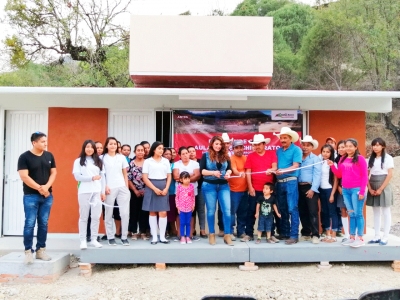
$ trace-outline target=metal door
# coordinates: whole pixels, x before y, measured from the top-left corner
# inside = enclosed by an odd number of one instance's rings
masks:
[[[46,133],[48,125],[47,118],[47,111],[7,111],[6,114],[5,158],[4,181],[4,210],[3,231],[4,235],[23,235],[24,220],[23,199],[23,192],[22,181],[19,176],[17,169],[17,164],[19,156],[24,152],[32,148],[30,137],[33,132],[38,131]]]

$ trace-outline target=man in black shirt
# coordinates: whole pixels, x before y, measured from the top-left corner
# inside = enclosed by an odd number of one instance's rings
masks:
[[[38,222],[36,252],[36,259],[41,259],[46,261],[51,260],[50,256],[46,254],[46,241],[47,237],[48,221],[53,200],[52,191],[52,185],[56,177],[56,167],[54,158],[51,153],[46,151],[47,145],[47,138],[45,134],[41,132],[36,132],[31,135],[32,149],[21,154],[18,161],[18,171],[23,184],[24,197],[23,198],[25,216],[24,233],[23,231],[25,251],[25,264],[29,264],[33,263],[32,249],[35,223]]]

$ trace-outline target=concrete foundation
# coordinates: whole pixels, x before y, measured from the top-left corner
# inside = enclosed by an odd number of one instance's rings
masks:
[[[0,258],[0,282],[19,283],[48,283],[56,280],[64,273],[68,270],[70,261],[70,254],[65,252],[47,252],[53,259],[49,261],[45,261],[34,259],[33,264],[26,265],[23,263],[25,254],[22,250],[21,252],[12,252]]]

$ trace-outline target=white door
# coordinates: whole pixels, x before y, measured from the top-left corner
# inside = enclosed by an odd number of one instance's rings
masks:
[[[19,156],[24,152],[32,148],[30,137],[33,132],[39,131],[47,133],[48,122],[47,121],[47,111],[6,111],[6,134],[5,138],[6,142],[5,149],[5,167],[4,171],[5,175],[4,182],[4,210],[3,231],[4,235],[23,235],[24,220],[23,199],[23,192],[22,181],[19,176],[17,169],[17,164]]]
[[[133,150],[135,145],[139,143],[144,140],[149,141],[150,144],[155,141],[155,112],[152,110],[130,110],[132,111],[125,110],[121,111],[115,110],[109,110],[109,125],[108,130],[109,136],[113,136],[123,144],[127,144],[131,146],[133,152]],[[131,157],[134,156],[132,152]]]

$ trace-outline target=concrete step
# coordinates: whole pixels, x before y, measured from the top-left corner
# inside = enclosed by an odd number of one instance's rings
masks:
[[[24,259],[25,255],[23,251],[18,252],[12,252],[0,258],[0,282],[11,283],[48,283],[53,282],[59,278],[64,273],[68,270],[70,262],[70,254],[65,252],[47,252],[53,258],[49,261],[38,260],[34,258],[34,263],[27,265],[24,264]]]

